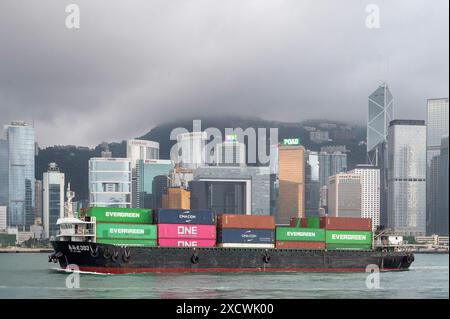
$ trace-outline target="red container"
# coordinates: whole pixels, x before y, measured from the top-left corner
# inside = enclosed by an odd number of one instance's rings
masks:
[[[158,238],[171,239],[216,239],[216,225],[184,224],[158,224]]]
[[[311,242],[291,241],[276,241],[276,248],[283,249],[324,249],[327,247],[326,246],[325,242]]]
[[[275,220],[273,216],[244,215],[227,214],[223,214],[218,216],[218,228],[230,228],[253,229],[275,229]]]
[[[158,240],[158,245],[162,247],[214,247],[216,244],[216,240],[206,239],[169,239],[161,238],[159,239]]]
[[[299,227],[303,228],[307,228],[307,219],[305,218],[292,217],[291,219],[290,217],[290,227],[295,227],[295,228]]]
[[[372,231],[372,222],[370,218],[363,218],[341,217],[320,217],[320,228],[323,228],[331,230],[345,230],[366,231]]]

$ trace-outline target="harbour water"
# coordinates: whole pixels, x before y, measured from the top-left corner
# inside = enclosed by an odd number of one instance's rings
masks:
[[[255,298],[259,299],[278,298],[449,298],[449,254],[416,254],[416,259],[409,271],[397,272],[384,272],[380,274],[380,287],[376,289],[368,289],[366,285],[367,273],[276,273],[174,274],[107,275],[89,274],[81,274],[79,278],[79,288],[66,288],[66,281],[69,274],[56,271],[57,265],[47,262],[47,253],[5,253],[0,255],[0,298],[172,298]]]

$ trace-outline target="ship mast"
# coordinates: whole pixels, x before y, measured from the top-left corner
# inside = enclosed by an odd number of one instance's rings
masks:
[[[66,194],[67,200],[65,208],[65,216],[69,218],[73,218],[74,217],[73,212],[73,208],[72,199],[74,198],[75,194],[75,192],[70,190],[70,183],[68,183],[67,191]]]

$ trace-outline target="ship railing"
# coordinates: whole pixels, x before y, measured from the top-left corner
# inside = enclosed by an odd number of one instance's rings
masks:
[[[87,230],[67,231],[58,231],[57,235],[62,236],[71,236],[78,235],[82,236],[89,235],[95,235],[95,234],[94,230],[89,229]]]

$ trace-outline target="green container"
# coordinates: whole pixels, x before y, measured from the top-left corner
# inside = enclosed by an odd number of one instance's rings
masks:
[[[104,244],[108,244],[124,246],[134,246],[149,247],[153,247],[157,246],[157,240],[134,239],[126,239],[128,240],[123,239],[119,239],[101,238],[97,238],[97,243]]]
[[[319,229],[320,227],[320,217],[308,217],[307,220],[307,228]]]
[[[96,237],[106,239],[136,239],[157,240],[157,225],[133,224],[126,224],[120,223],[116,224],[104,223],[96,223]]]
[[[372,245],[370,244],[357,244],[359,245],[351,244],[327,244],[326,246],[327,250],[370,250],[372,249]]]
[[[87,212],[86,215],[92,217],[96,217],[96,222],[117,223],[132,223],[153,224],[153,211],[149,209],[118,208],[91,207]]]
[[[325,231],[322,229],[310,229],[304,228],[282,227],[276,227],[276,241],[304,241],[321,242],[325,241]]]
[[[326,244],[353,244],[360,245],[358,244],[367,245],[372,245],[372,232],[362,231],[357,231],[335,230],[326,230]]]

